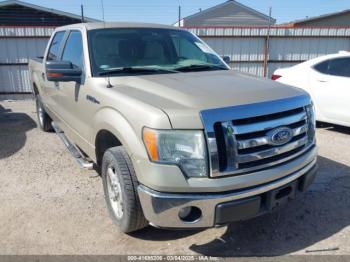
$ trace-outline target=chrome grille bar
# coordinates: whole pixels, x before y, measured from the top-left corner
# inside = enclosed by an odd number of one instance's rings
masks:
[[[225,144],[226,152],[226,159],[227,167],[230,169],[235,169],[239,166],[237,166],[237,162],[231,160],[236,158],[237,156],[237,146],[234,134],[234,130],[231,123],[229,122],[223,122],[222,125],[223,132]]]
[[[256,147],[264,145],[268,145],[270,141],[268,136],[262,136],[264,137],[251,138],[253,139],[239,140],[237,141],[238,147],[238,149],[246,149],[254,147]],[[293,129],[293,137],[300,135],[307,132],[308,128],[308,125],[303,125],[303,126]]]
[[[241,154],[236,157],[236,161],[239,163],[243,163],[255,161],[263,159],[272,157],[292,150],[300,147],[306,144],[308,140],[309,139],[305,136],[304,138],[288,144],[284,146],[276,147],[270,149],[247,154]]]
[[[275,119],[267,121],[260,122],[244,125],[239,125],[234,127],[235,133],[236,134],[243,134],[250,133],[267,130],[281,126],[288,125],[292,123],[299,122],[306,119],[307,117],[306,112],[302,112],[291,116],[288,116],[283,118]]]
[[[275,161],[262,164],[257,167],[256,166],[250,167],[241,168],[234,170],[228,170],[228,169],[221,172],[216,176],[211,176],[214,177],[221,177],[233,175],[238,175],[245,174],[250,172],[254,172],[257,170],[270,168],[270,167],[281,164],[281,163],[289,161],[298,157],[302,155],[306,152],[312,148],[312,146],[309,146],[296,153]]]

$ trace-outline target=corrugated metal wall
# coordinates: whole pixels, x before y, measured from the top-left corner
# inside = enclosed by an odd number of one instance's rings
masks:
[[[247,62],[254,61],[263,61],[265,55],[260,51],[264,49],[264,38],[253,38],[231,37],[217,37],[219,38],[211,37],[202,37],[202,39],[221,55],[230,57],[231,61],[243,61]]]
[[[323,38],[312,38],[308,37],[300,38],[301,37],[295,38],[288,37],[282,38],[273,38],[273,36],[270,40],[270,49],[269,56],[270,60],[298,61],[303,60],[308,60],[320,56],[327,54],[339,52],[337,51],[342,50],[350,50],[350,37],[338,38],[329,37]]]
[[[211,46],[216,52],[222,56],[229,56],[231,60],[231,66],[233,69],[259,76],[271,76],[276,69],[283,67],[289,67],[306,60],[327,54],[336,53],[341,50],[345,50],[350,51],[350,28],[271,28],[270,31],[266,28],[261,27],[257,28],[240,27],[232,28],[207,27],[205,28],[187,28],[191,31],[199,36]],[[267,36],[269,31],[269,39]]]
[[[191,31],[197,34],[221,55],[230,57],[232,68],[244,72],[259,76],[270,75],[278,68],[291,66],[302,61],[326,54],[335,53],[341,50],[346,50],[350,51],[350,28],[270,28],[269,49],[268,55],[265,51],[266,49],[268,29],[260,27],[256,28],[239,27],[231,28],[215,28],[187,28]],[[43,27],[0,27],[0,93],[16,93],[31,92],[31,87],[27,63],[29,58],[43,55],[48,39],[55,28]],[[264,65],[267,58],[267,66]]]
[[[45,50],[48,40],[45,38],[2,38],[0,41],[0,64],[9,63],[27,63],[29,57],[43,56],[43,50]]]
[[[25,93],[32,92],[30,81],[30,77],[28,67],[27,65],[10,65],[12,66],[5,65],[1,65],[0,68],[0,77],[1,81],[0,88],[1,92],[0,93]]]
[[[31,27],[0,27],[0,93],[23,93],[32,92],[28,67],[28,59],[43,55],[49,38],[54,29],[53,28]]]

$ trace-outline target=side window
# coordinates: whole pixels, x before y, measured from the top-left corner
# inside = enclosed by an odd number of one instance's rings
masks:
[[[60,47],[65,33],[64,31],[60,31],[62,32],[57,32],[53,38],[53,39],[50,46],[47,57],[48,62],[49,61],[53,61],[58,60],[59,52]]]
[[[71,31],[66,43],[65,47],[63,52],[62,61],[69,61],[76,67],[83,69],[83,63],[84,65],[83,58],[83,49],[82,36],[80,32],[78,31]]]
[[[328,74],[336,76],[350,77],[350,58],[338,58],[329,61],[328,72]]]
[[[329,60],[322,62],[314,66],[314,69],[320,73],[324,74],[328,74],[328,72]]]

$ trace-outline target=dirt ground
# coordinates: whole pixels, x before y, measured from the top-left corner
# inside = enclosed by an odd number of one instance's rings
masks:
[[[165,255],[198,254],[217,256],[265,256],[294,254],[331,255],[337,254],[350,255],[350,129],[330,126],[319,128],[317,132],[320,155],[319,159],[320,171],[316,181],[307,192],[301,195],[286,207],[272,214],[268,214],[242,223],[236,223],[227,227],[197,231],[167,231],[149,227],[132,235],[122,234],[109,218],[104,201],[101,180],[94,171],[81,170],[69,154],[56,134],[40,132],[36,126],[35,109],[33,101],[0,101],[0,254],[104,254],[161,254]]]

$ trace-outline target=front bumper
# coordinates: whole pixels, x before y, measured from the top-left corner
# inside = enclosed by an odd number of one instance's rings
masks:
[[[287,202],[295,196],[297,191],[305,191],[314,179],[317,173],[316,159],[301,169],[287,176],[272,182],[254,187],[223,193],[198,193],[194,194],[190,193],[164,193],[158,192],[141,185],[137,188],[145,217],[151,224],[157,227],[168,228],[206,228],[223,225],[232,222],[248,219],[262,214],[272,210],[276,207]],[[195,207],[197,211],[200,210],[200,215],[192,220],[186,221],[179,218],[179,211],[186,207]]]

